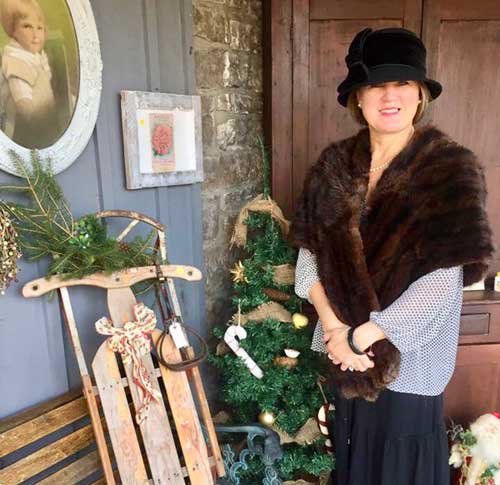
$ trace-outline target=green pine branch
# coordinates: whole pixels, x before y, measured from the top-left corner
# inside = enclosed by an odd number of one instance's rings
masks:
[[[22,181],[19,185],[0,185],[0,207],[4,208],[11,218],[19,235],[19,243],[24,255],[32,262],[48,256],[52,258],[47,275],[63,274],[66,278],[78,278],[97,272],[111,272],[130,267],[155,264],[156,252],[152,242],[154,230],[145,238],[137,237],[133,242],[121,243],[106,235],[106,229],[102,222],[91,214],[75,220],[63,192],[54,175],[50,160],[42,160],[37,151],[32,151],[30,161],[27,162],[12,150],[9,155]],[[16,200],[21,194],[26,199],[25,203],[9,201],[3,197],[16,194]]]
[[[270,162],[269,151],[264,142],[263,138],[259,136],[258,140],[261,150],[262,159],[263,167],[263,194],[265,198],[270,197],[271,193],[271,171]]]

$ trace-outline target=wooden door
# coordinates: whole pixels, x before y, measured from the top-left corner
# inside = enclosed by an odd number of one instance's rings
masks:
[[[426,0],[424,7],[422,38],[428,50],[428,62],[430,70],[443,85],[443,92],[436,102],[430,104],[429,119],[437,126],[456,140],[474,151],[484,165],[488,191],[488,210],[496,244],[500,241],[500,221],[498,217],[500,213],[500,139],[497,134],[500,123],[500,66],[500,4],[497,0],[478,0],[473,2],[466,0]],[[500,271],[498,250],[490,268],[490,274]]]

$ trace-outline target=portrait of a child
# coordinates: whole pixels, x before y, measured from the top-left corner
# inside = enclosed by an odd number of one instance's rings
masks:
[[[27,148],[43,148],[55,142],[61,130],[56,111],[57,107],[53,87],[53,75],[50,63],[44,48],[47,35],[47,29],[44,11],[37,0],[0,0],[0,21],[8,39],[1,56],[0,96],[1,130],[16,143]]]

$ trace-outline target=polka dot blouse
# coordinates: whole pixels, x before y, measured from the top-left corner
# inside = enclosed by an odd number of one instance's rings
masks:
[[[440,268],[425,275],[414,282],[390,305],[383,310],[370,312],[369,319],[380,327],[388,338],[401,352],[401,365],[399,377],[387,387],[393,391],[433,396],[443,392],[451,377],[455,367],[463,292],[463,266],[456,266],[447,268]],[[310,302],[309,293],[312,286],[319,280],[315,255],[305,248],[300,248],[296,267],[295,288],[296,294]],[[311,348],[319,352],[326,352],[321,324],[318,320],[314,333]]]

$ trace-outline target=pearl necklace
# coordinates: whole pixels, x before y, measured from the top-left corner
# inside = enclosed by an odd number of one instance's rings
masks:
[[[369,171],[371,173],[379,170],[387,166],[391,163],[393,159],[390,159],[389,161],[379,166],[374,168],[370,168]],[[415,131],[413,128],[412,133],[408,140],[409,140],[412,138]]]
[[[387,166],[391,163],[392,159],[387,162],[379,166],[374,168],[370,168],[369,171],[370,172],[374,172],[379,170]]]

